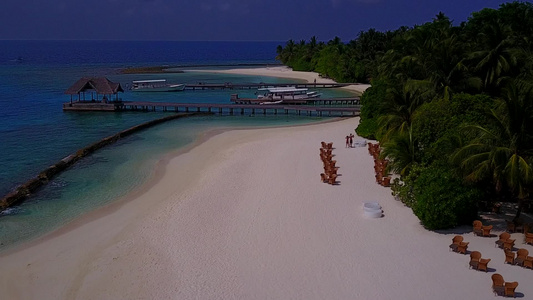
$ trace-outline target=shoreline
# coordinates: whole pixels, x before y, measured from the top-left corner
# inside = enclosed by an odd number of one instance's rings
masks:
[[[136,125],[101,139],[75,151],[47,168],[25,182],[15,188],[13,192],[7,194],[0,198],[0,213],[14,205],[19,205],[39,189],[48,184],[48,182],[56,177],[66,170],[74,165],[81,159],[93,153],[137,132],[141,131],[165,122],[181,118],[206,115],[205,113],[181,113],[156,119]]]
[[[248,68],[242,68],[223,70],[204,70],[184,69],[183,72],[200,72],[224,74],[233,74],[257,76],[261,76],[283,78],[303,80],[309,83],[316,81],[316,83],[336,83],[334,80],[320,77],[318,73],[314,72],[309,72],[295,71],[285,66],[276,66],[274,67]],[[359,96],[371,85],[369,84],[360,84],[356,85],[352,85],[340,88],[349,91]]]
[[[304,124],[288,125],[279,125],[260,127],[221,127],[212,128],[203,133],[196,139],[185,147],[170,152],[160,157],[156,163],[149,178],[140,186],[130,191],[124,196],[119,198],[104,206],[97,208],[82,215],[63,225],[58,228],[31,240],[17,244],[4,250],[0,251],[0,258],[38,245],[49,240],[62,235],[88,223],[118,211],[125,204],[143,195],[162,179],[165,174],[167,166],[171,160],[181,155],[186,154],[207,141],[211,138],[229,131],[251,130],[270,129],[287,128],[298,127],[342,121],[346,118],[337,117],[322,121]]]

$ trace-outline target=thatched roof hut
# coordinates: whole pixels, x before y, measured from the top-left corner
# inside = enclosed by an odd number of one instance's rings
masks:
[[[115,83],[104,77],[97,77],[91,78],[85,77],[80,79],[65,91],[65,94],[71,95],[71,103],[72,101],[72,96],[78,94],[78,100],[85,100],[85,93],[89,91],[91,94],[91,101],[99,101],[98,96],[102,95],[102,101],[107,101],[108,97],[106,96],[116,95],[116,99],[118,100],[118,92],[124,92],[124,90],[119,83]],[[83,99],[79,99],[81,94],[83,94]],[[94,93],[96,93],[96,99],[94,99]]]

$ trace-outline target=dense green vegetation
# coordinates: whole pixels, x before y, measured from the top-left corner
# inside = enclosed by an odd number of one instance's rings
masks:
[[[490,203],[496,201],[510,201],[518,203],[517,219],[530,196],[533,185],[533,4],[526,2],[512,2],[501,5],[499,9],[484,9],[471,15],[468,21],[456,26],[441,12],[431,22],[415,27],[402,27],[395,31],[379,32],[373,29],[359,33],[356,39],[343,44],[338,37],[326,43],[318,42],[316,38],[298,43],[291,41],[277,49],[278,59],[295,70],[315,71],[341,82],[371,82],[372,86],[363,94],[360,124],[356,130],[359,135],[379,140],[383,149],[382,156],[390,160],[389,171],[400,175],[393,185],[393,194],[412,209],[428,229],[448,228],[462,224],[471,224],[479,209],[490,209]]]

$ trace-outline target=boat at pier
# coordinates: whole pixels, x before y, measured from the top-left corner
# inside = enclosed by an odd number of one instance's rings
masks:
[[[183,91],[186,85],[182,84],[173,84],[169,83],[164,79],[160,79],[156,80],[144,80],[132,81],[131,90],[137,92],[166,92]]]
[[[310,91],[306,88],[286,87],[270,87],[268,88],[262,88],[258,89],[257,98],[261,100],[262,99],[266,101],[292,100],[307,99],[317,98],[322,95],[315,91]]]
[[[263,105],[274,104],[306,104],[310,100],[318,98],[322,95],[315,91],[310,91],[306,88],[286,87],[270,87],[266,88],[261,88],[256,91],[257,99],[243,98],[239,98],[237,94],[232,94],[231,101],[237,104],[259,104]]]

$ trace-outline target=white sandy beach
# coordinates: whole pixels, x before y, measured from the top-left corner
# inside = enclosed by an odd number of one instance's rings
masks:
[[[273,67],[245,68],[222,70],[185,70],[188,72],[208,72],[213,73],[234,74],[249,75],[271,77],[287,78],[292,79],[305,80],[310,83],[314,82],[319,83],[334,83],[334,80],[320,77],[318,73],[314,72],[307,72],[295,71],[285,66],[277,66]],[[360,95],[371,85],[367,84],[358,84],[344,87],[342,88],[347,90],[352,91]]]
[[[186,153],[171,158],[156,180],[138,193],[96,212],[44,239],[0,255],[0,294],[2,299],[455,299],[493,299],[491,275],[498,272],[508,281],[519,281],[517,292],[525,299],[533,299],[533,270],[504,264],[504,252],[493,245],[496,238],[478,237],[469,232],[463,234],[471,250],[479,250],[485,258],[491,258],[489,273],[468,269],[469,256],[448,251],[453,234],[441,234],[425,230],[410,209],[392,197],[389,189],[375,184],[372,159],[366,147],[344,148],[344,137],[358,125],[358,117],[334,122],[295,127],[228,131],[215,135]],[[339,173],[339,185],[334,186],[319,182],[322,168],[319,153],[320,141],[333,142]],[[363,216],[362,204],[367,201],[378,201],[384,209],[384,218],[370,219]],[[526,248],[533,254],[533,247],[522,243],[522,234],[514,233],[518,248]]]

